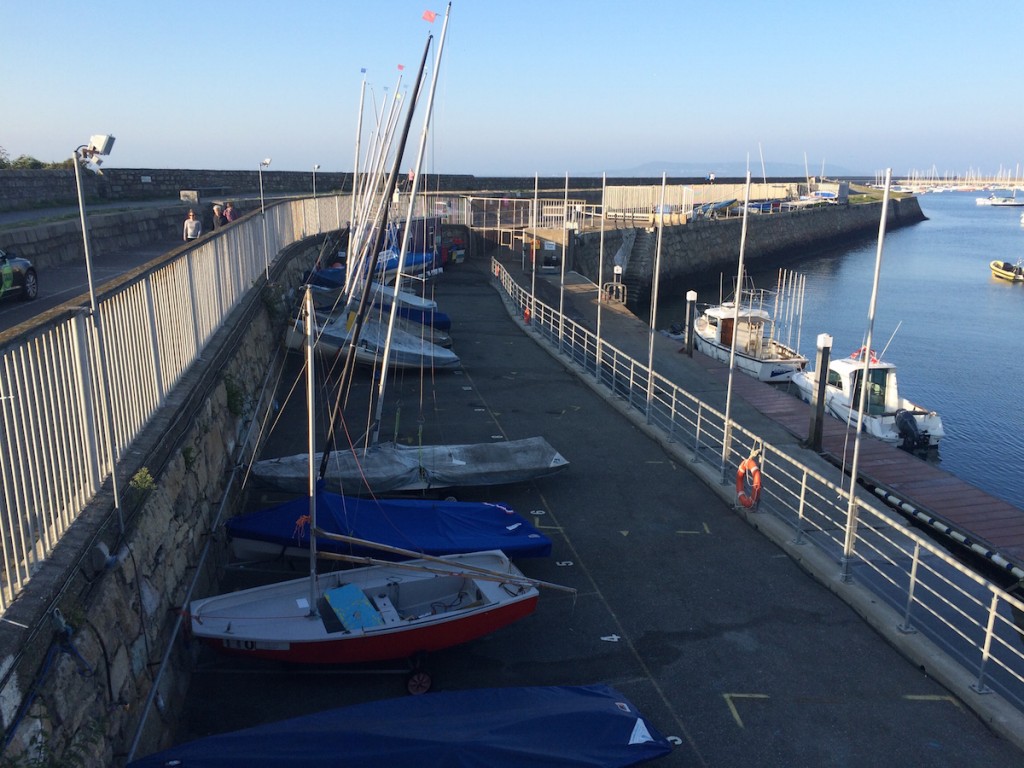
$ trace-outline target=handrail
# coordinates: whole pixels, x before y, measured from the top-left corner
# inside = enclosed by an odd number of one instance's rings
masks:
[[[266,230],[260,214],[248,217],[169,257],[156,259],[125,282],[102,288],[97,305],[104,330],[105,356],[100,358],[95,327],[81,311],[55,311],[0,348],[0,557],[0,611],[4,613],[114,472],[115,457],[123,457],[234,309],[253,290],[260,290],[266,282],[266,252],[276,255],[294,242],[315,234],[340,229],[342,208],[333,196],[277,202],[266,207]],[[110,397],[99,395],[106,384]]]
[[[975,678],[970,690],[980,694],[995,691],[1019,710],[1024,711],[1024,601],[971,570],[932,541],[909,528],[901,519],[861,498],[855,499],[859,519],[851,565],[859,582],[902,617],[898,632],[921,632]],[[519,318],[530,307],[530,329],[572,363],[579,375],[589,377],[651,426],[684,449],[693,464],[704,460],[723,483],[728,479],[718,474],[726,431],[725,415],[582,326],[532,296],[495,258],[491,269]],[[840,577],[850,492],[758,435],[734,422],[729,425],[730,442],[726,472],[735,471],[748,455],[758,452],[762,486],[757,512],[771,514],[793,527],[796,545],[811,543],[825,551],[837,564],[836,576]]]

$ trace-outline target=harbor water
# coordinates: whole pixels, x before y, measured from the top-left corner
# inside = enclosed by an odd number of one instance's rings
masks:
[[[988,267],[991,260],[1015,261],[1024,255],[1024,229],[1020,217],[1024,208],[977,206],[975,198],[989,193],[946,192],[921,195],[920,205],[929,220],[885,234],[871,345],[883,360],[896,364],[901,396],[940,414],[946,432],[936,460],[941,468],[1003,500],[1024,509],[1024,288],[993,277]],[[785,266],[807,279],[801,323],[782,335],[814,363],[816,337],[823,332],[833,336],[833,356],[850,355],[865,343],[878,243],[874,238],[862,244],[813,255]],[[735,280],[735,272],[660,296],[656,324],[663,328],[685,317],[685,290],[697,290],[698,304],[718,302],[722,283],[728,295]],[[779,268],[748,270],[757,288],[775,288]]]

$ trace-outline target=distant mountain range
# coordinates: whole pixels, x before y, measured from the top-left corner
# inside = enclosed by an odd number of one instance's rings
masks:
[[[610,177],[659,178],[664,172],[668,177],[683,178],[705,178],[711,173],[720,178],[745,178],[748,164],[744,161],[714,162],[677,162],[653,161],[627,169],[609,170],[605,172]],[[804,178],[809,170],[810,176],[818,176],[821,171],[820,164],[817,168],[794,163],[766,162],[763,171],[759,161],[750,163],[751,179],[757,181],[764,175],[770,178]],[[831,178],[857,176],[846,168],[825,166],[825,174]],[[599,177],[602,172],[582,174]]]

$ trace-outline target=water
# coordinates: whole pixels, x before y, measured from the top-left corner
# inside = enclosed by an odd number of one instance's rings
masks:
[[[993,279],[987,265],[994,259],[1014,262],[1024,254],[1024,230],[1019,219],[1024,208],[977,206],[974,198],[988,193],[947,192],[922,195],[919,201],[928,221],[886,233],[871,346],[897,366],[901,396],[941,414],[946,434],[938,449],[941,468],[996,496],[1024,509],[1024,285]],[[850,354],[861,346],[868,330],[868,314],[878,244],[874,239],[863,245],[818,255],[786,266],[807,278],[799,348],[814,363],[816,335],[825,332],[833,336],[833,356]],[[718,301],[719,278],[713,284],[688,286],[659,301],[658,325],[664,327],[685,316],[685,289],[698,290],[698,302]],[[749,271],[757,287],[775,288],[778,269]],[[726,286],[731,289],[735,274],[724,276]]]

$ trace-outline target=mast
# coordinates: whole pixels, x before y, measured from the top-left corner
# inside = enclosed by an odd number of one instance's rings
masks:
[[[305,307],[307,408],[309,483],[309,512],[311,532],[316,531],[316,487],[315,462],[315,430],[314,421],[315,399],[315,374],[313,304],[311,288],[307,284],[304,300]],[[309,553],[309,616],[317,616],[316,549],[315,536],[311,533]]]
[[[887,221],[892,172],[890,167],[885,173],[885,184],[877,244],[875,266],[868,315],[868,326],[864,344],[864,348],[853,455],[850,470],[850,483],[846,530],[843,550],[841,576],[843,581],[850,581],[849,566],[855,544],[858,514],[856,493],[858,478],[858,467],[864,414],[867,402],[874,321]]]
[[[403,129],[395,154],[392,170],[374,223],[375,236],[373,246],[368,252],[368,256],[361,267],[365,274],[359,303],[350,332],[336,400],[330,421],[327,439],[321,462],[319,475],[321,479],[326,475],[337,423],[341,419],[344,399],[353,375],[355,364],[356,350],[369,305],[369,298],[372,288],[373,271],[376,265],[376,256],[381,251],[386,234],[387,210],[395,189],[404,151],[416,105],[418,92],[421,86],[428,54],[432,38],[431,34],[426,42]]]
[[[728,457],[731,446],[731,437],[732,433],[731,416],[732,387],[735,365],[736,341],[742,295],[742,288],[744,277],[744,260],[749,210],[751,175],[748,167],[746,174],[744,203],[739,254],[737,273],[737,286],[733,312],[733,327],[730,351],[724,423],[725,423],[721,461],[721,475],[724,480]]]
[[[449,2],[446,12],[439,41],[431,84],[428,96],[410,193],[409,201],[399,256],[384,351],[381,364],[381,373],[373,426],[372,444],[378,443],[383,403],[383,397],[386,386],[388,365],[391,348],[391,341],[396,320],[401,279],[405,266],[405,261],[408,249],[409,234],[412,224],[416,198],[419,188],[422,167],[434,99],[451,7]]]

